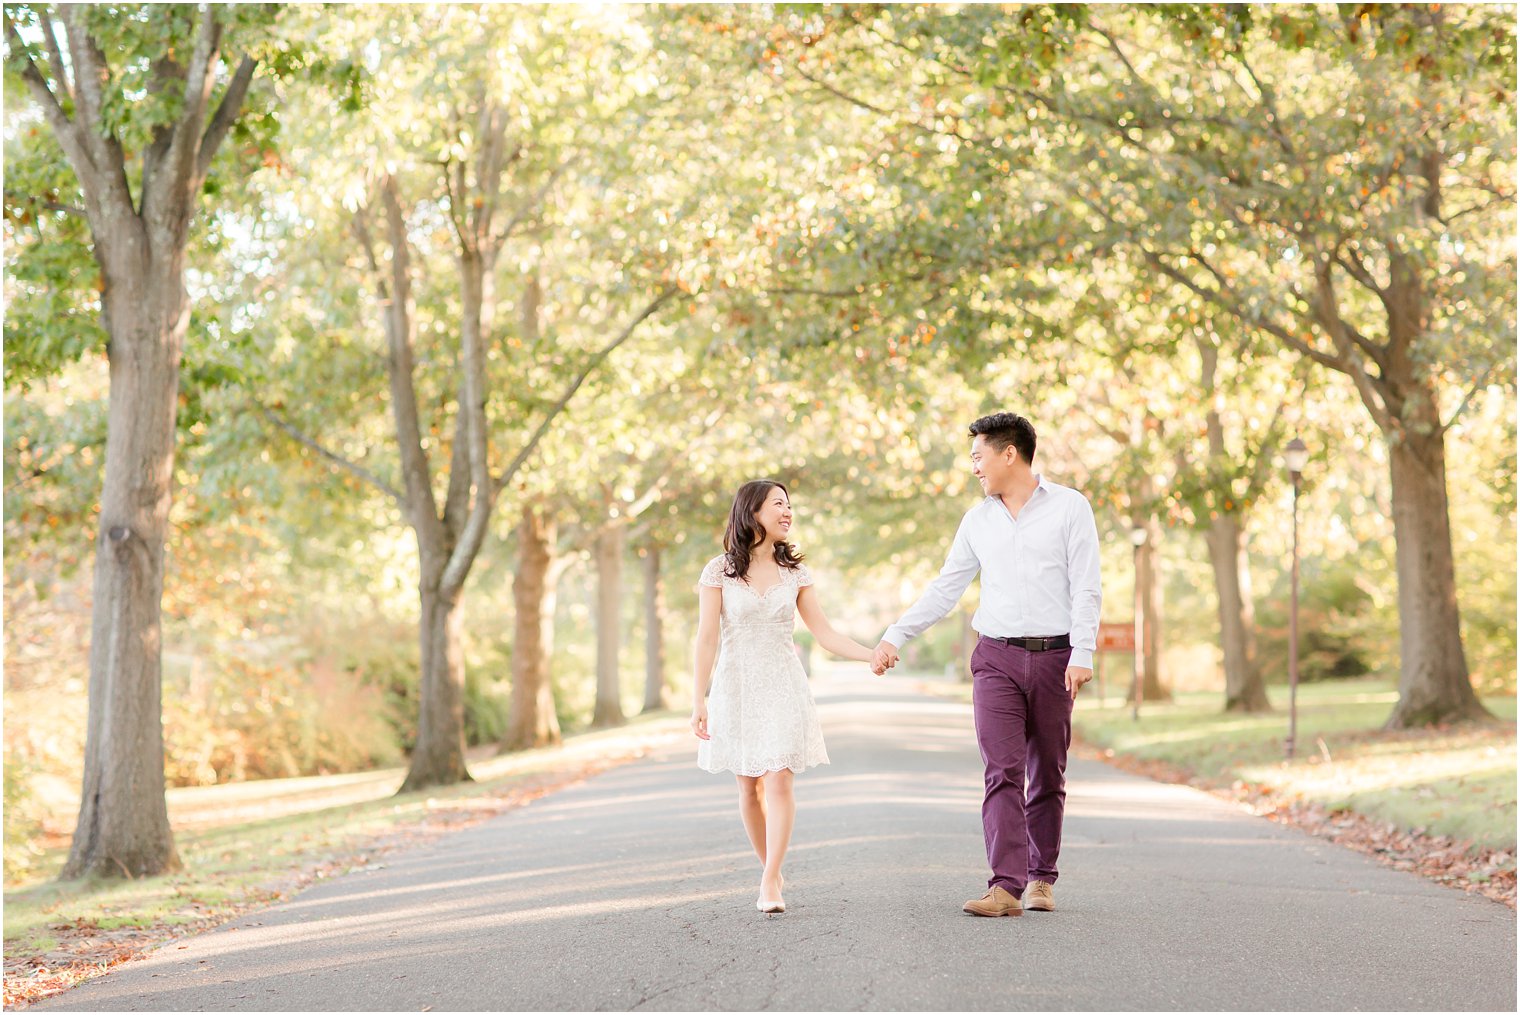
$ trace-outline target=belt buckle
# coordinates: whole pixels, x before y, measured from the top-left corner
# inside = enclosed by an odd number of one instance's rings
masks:
[[[1043,652],[1048,648],[1048,642],[1050,639],[1044,637],[1028,639],[1026,643],[1030,651]]]

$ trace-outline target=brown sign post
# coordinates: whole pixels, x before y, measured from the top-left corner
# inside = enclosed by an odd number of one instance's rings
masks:
[[[1124,622],[1103,622],[1099,625],[1096,648],[1098,652],[1133,652],[1135,648],[1135,627],[1133,621]]]
[[[1103,679],[1101,657],[1104,652],[1133,653],[1135,649],[1135,626],[1133,620],[1125,622],[1100,622],[1096,640],[1095,669],[1100,705],[1104,702],[1106,697]]]

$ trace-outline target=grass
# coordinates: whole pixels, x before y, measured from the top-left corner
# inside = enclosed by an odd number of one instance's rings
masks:
[[[99,879],[64,882],[54,880],[66,854],[67,842],[49,849],[27,881],[8,887],[3,895],[7,990],[25,962],[53,954],[47,966],[68,959],[54,951],[88,936],[94,948],[117,932],[137,949],[177,935],[176,929],[217,924],[237,913],[284,898],[310,881],[367,865],[385,849],[480,820],[596,771],[642,754],[651,743],[687,728],[685,717],[670,712],[636,718],[624,727],[568,737],[564,747],[471,761],[476,782],[395,796],[404,773],[402,768],[367,774],[363,780],[338,776],[194,789],[171,806],[182,870],[167,875],[133,880]]]
[[[1288,724],[1286,688],[1271,688],[1273,713],[1259,717],[1222,713],[1220,693],[1181,693],[1173,703],[1144,703],[1138,722],[1120,702],[1083,698],[1073,716],[1076,734],[1090,744],[1136,758],[1182,767],[1207,784],[1228,785],[1238,781],[1266,786],[1288,796],[1394,823],[1404,829],[1470,840],[1476,848],[1516,849],[1516,802],[1515,697],[1494,697],[1483,702],[1502,722],[1396,732],[1381,730],[1398,697],[1393,683],[1386,680],[1317,682],[1299,687],[1297,749],[1291,762],[1283,757]]]

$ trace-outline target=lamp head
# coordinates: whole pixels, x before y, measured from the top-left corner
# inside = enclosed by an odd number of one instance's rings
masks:
[[[1290,474],[1296,477],[1301,474],[1307,463],[1309,456],[1309,450],[1303,441],[1296,436],[1284,449],[1283,454],[1285,463]]]

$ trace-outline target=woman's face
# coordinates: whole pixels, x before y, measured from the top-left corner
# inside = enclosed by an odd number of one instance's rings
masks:
[[[762,505],[755,515],[757,527],[761,530],[763,544],[772,544],[787,540],[792,521],[792,511],[786,491],[777,485],[769,490]]]

